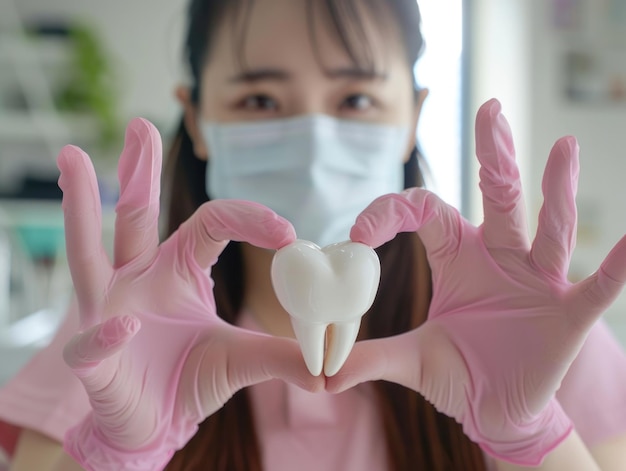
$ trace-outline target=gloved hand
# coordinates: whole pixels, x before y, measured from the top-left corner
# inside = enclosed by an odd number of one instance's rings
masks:
[[[543,180],[544,203],[540,213],[537,233],[531,247],[527,232],[521,188],[510,131],[497,101],[491,100],[478,111],[476,126],[476,141],[484,209],[484,223],[478,228],[465,221],[457,211],[425,190],[413,189],[398,195],[384,196],[372,203],[359,217],[351,232],[351,239],[376,247],[403,231],[417,231],[424,244],[432,272],[433,294],[427,321],[415,330],[392,338],[358,342],[342,370],[327,382],[327,390],[340,391],[364,381],[382,379],[398,383],[419,392],[440,411],[461,423],[466,435],[494,457],[521,465],[536,465],[568,435],[573,426],[553,396],[594,323],[617,295],[626,280],[626,237],[620,241],[595,273],[575,285],[567,280],[568,265],[575,242],[576,220],[575,197],[578,173],[578,147],[574,138],[566,137],[556,143],[550,154]]]
[[[84,385],[93,409],[87,417],[67,434],[64,448],[87,470],[159,470],[165,466],[175,450],[181,448],[195,433],[198,423],[217,410],[240,388],[273,378],[280,378],[310,390],[324,389],[323,379],[313,377],[308,373],[296,341],[255,334],[227,324],[217,317],[209,270],[229,240],[247,241],[263,248],[276,249],[294,241],[296,236],[290,224],[260,205],[235,201],[218,201],[205,204],[166,241],[158,245],[157,220],[159,207],[161,142],[157,130],[147,121],[136,119],[130,123],[119,165],[121,194],[117,208],[113,265],[108,259],[101,242],[101,211],[95,174],[88,157],[76,147],[64,147],[58,160],[65,218],[68,259],[80,310],[81,331],[67,345],[64,352],[65,360]]]

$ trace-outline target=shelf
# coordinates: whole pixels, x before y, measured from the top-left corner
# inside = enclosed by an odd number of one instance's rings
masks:
[[[11,64],[15,64],[16,59],[22,63],[32,63],[33,61],[42,66],[55,65],[56,67],[70,63],[72,58],[71,51],[67,39],[63,38],[38,38],[20,37],[12,34],[0,33],[0,65],[5,66],[7,62]],[[17,55],[14,51],[18,51]]]
[[[8,225],[14,226],[19,225],[40,224],[44,224],[51,227],[63,227],[63,211],[61,201],[49,200],[22,200],[0,198],[0,227]],[[113,205],[104,205],[102,209],[102,223],[105,230],[113,230],[116,215]]]
[[[5,143],[9,142],[42,141],[46,139],[67,141],[79,139],[80,141],[95,140],[99,137],[99,126],[97,121],[93,116],[86,114],[79,114],[44,112],[33,112],[19,111],[14,112],[0,109],[0,142]]]
[[[98,123],[94,116],[87,113],[60,112],[53,109],[52,83],[59,78],[59,74],[70,66],[72,58],[70,43],[63,37],[33,37],[18,33],[0,32],[0,68],[3,76],[13,73],[14,78],[1,86],[13,86],[13,81],[29,99],[25,101],[34,108],[22,109],[6,104],[0,107],[0,141],[3,145],[30,142],[65,143],[77,140],[81,142],[97,140],[100,132]]]

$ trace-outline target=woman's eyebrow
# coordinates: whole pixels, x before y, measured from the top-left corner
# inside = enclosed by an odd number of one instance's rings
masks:
[[[244,83],[254,83],[262,81],[287,81],[292,78],[292,74],[286,70],[276,69],[256,69],[254,70],[246,70],[230,78],[229,83],[239,84]],[[325,74],[330,78],[335,79],[372,80],[380,80],[384,81],[388,79],[388,74],[369,69],[354,67],[331,69],[325,70]]]
[[[259,69],[255,70],[246,70],[228,79],[230,83],[251,83],[268,80],[279,81],[286,81],[291,78],[291,74],[285,70],[275,69]]]
[[[388,75],[385,73],[377,71],[373,69],[365,69],[357,67],[352,67],[348,68],[329,69],[324,72],[331,78],[346,78],[358,80],[379,80],[384,81],[388,79]]]

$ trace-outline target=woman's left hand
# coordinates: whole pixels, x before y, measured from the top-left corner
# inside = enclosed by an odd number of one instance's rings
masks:
[[[477,154],[481,164],[480,174],[484,208],[484,223],[477,228],[464,219],[456,210],[425,190],[415,189],[377,199],[359,217],[351,233],[352,240],[376,247],[394,238],[398,232],[417,231],[426,248],[433,279],[433,294],[427,321],[417,329],[396,337],[357,343],[348,361],[337,375],[327,379],[327,389],[334,391],[344,390],[364,381],[381,379],[396,382],[419,392],[441,412],[456,419],[469,437],[489,453],[501,459],[523,465],[536,465],[569,434],[572,427],[570,421],[553,397],[593,324],[619,293],[626,279],[626,237],[620,241],[595,273],[574,285],[567,278],[569,262],[575,243],[576,219],[575,196],[578,173],[578,147],[574,138],[566,137],[555,143],[549,158],[543,180],[544,203],[540,213],[537,233],[532,246],[528,237],[519,174],[515,161],[510,128],[500,112],[500,104],[493,99],[479,110],[476,123]]]

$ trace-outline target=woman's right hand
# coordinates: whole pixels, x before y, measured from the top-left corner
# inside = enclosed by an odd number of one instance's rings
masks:
[[[529,240],[519,174],[515,160],[511,131],[498,102],[492,99],[480,108],[476,121],[476,152],[481,164],[481,189],[483,194],[484,222],[477,228],[435,195],[425,190],[415,189],[379,198],[362,212],[351,232],[352,240],[376,247],[392,239],[399,232],[416,231],[425,245],[432,276],[433,290],[427,321],[415,330],[390,338],[358,342],[342,370],[327,381],[327,390],[338,392],[365,381],[381,379],[398,383],[419,392],[438,410],[461,423],[467,436],[496,458],[523,466],[537,466],[547,454],[565,440],[573,425],[555,398],[555,394],[594,324],[617,296],[626,282],[626,236],[617,244],[596,272],[578,283],[570,283],[567,276],[576,233],[575,195],[578,175],[578,145],[572,137],[559,139],[550,153],[543,180],[544,201],[534,242]]]
[[[307,371],[296,341],[252,333],[227,324],[217,317],[210,269],[229,240],[245,241],[266,249],[277,249],[295,240],[293,227],[264,206],[236,201],[217,201],[206,203],[168,239],[159,246],[158,231],[161,155],[161,141],[157,130],[147,120],[135,119],[128,125],[125,146],[118,165],[121,190],[116,219],[114,261],[109,261],[101,242],[101,209],[95,172],[87,155],[75,146],[65,146],[59,157],[68,260],[79,304],[81,329],[63,351],[66,362],[83,384],[93,409],[82,422],[67,433],[65,449],[87,470],[156,470],[165,467],[175,450],[183,447],[196,431],[198,423],[217,410],[239,389],[277,377],[309,390],[323,390],[323,378],[312,377]]]

